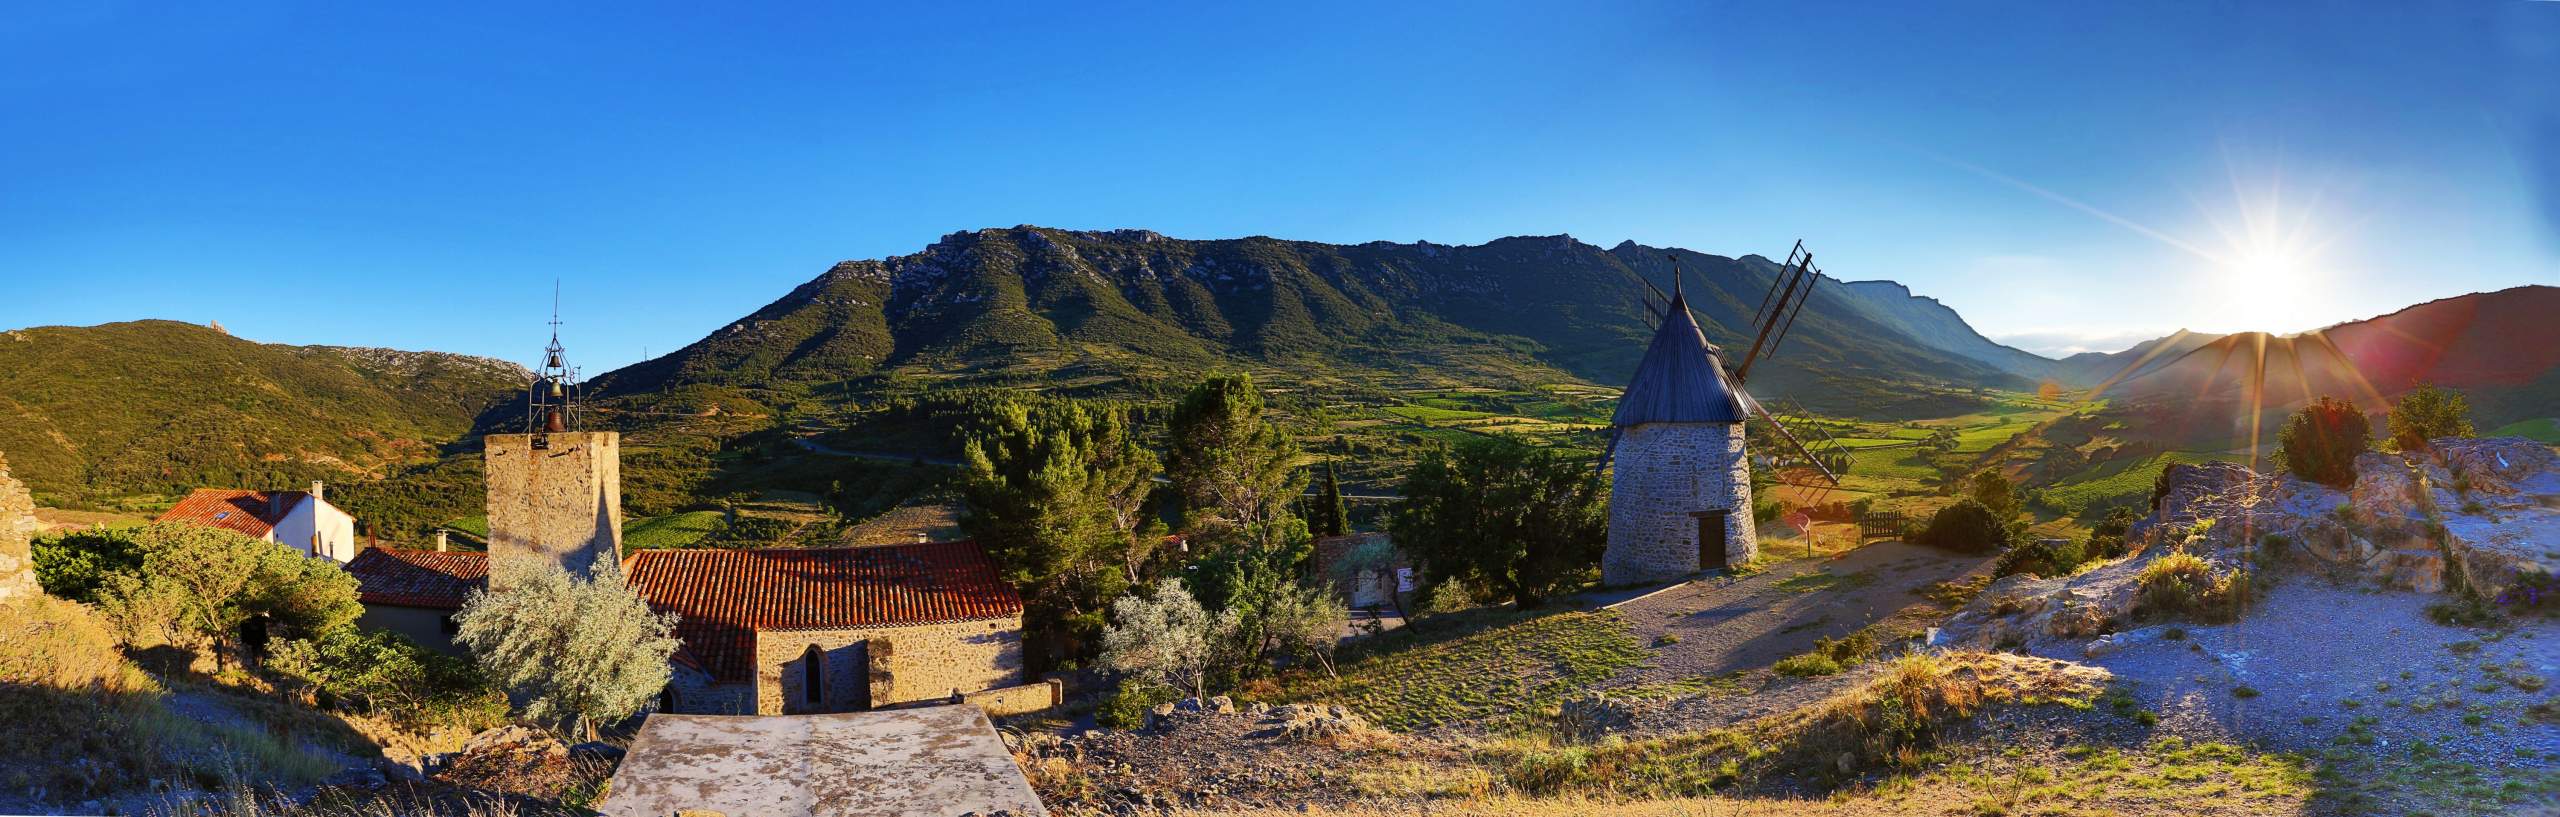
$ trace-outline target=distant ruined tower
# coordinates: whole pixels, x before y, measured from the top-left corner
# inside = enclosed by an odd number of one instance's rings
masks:
[[[1748,562],[1757,550],[1751,507],[1750,465],[1745,450],[1746,396],[1727,378],[1716,347],[1706,340],[1676,282],[1671,303],[1618,406],[1613,422],[1617,432],[1610,483],[1610,522],[1602,576],[1609,585],[1656,582]]]
[[[495,434],[485,438],[489,551],[493,563],[530,556],[556,564],[576,576],[594,576],[599,566],[620,568],[622,515],[619,486],[619,434],[613,431],[585,431],[575,372],[565,365],[555,314],[553,335],[543,364],[528,393],[525,433]]]

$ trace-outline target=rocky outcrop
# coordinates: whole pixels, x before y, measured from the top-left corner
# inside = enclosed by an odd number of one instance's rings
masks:
[[[39,526],[33,515],[33,501],[24,486],[9,475],[5,458],[0,458],[0,605],[22,598],[40,595],[42,591],[34,576],[31,552],[31,538]]]
[[[1938,643],[1982,647],[2026,646],[2056,641],[2086,641],[2092,655],[2121,647],[2123,636],[2097,637],[2130,628],[2140,600],[2139,576],[2143,568],[2166,553],[2186,553],[2205,560],[2215,578],[2292,563],[2352,583],[2425,593],[2463,592],[2497,603],[2526,603],[2523,595],[2550,590],[2553,570],[2560,569],[2560,456],[2540,443],[2520,438],[2450,439],[2435,440],[2428,450],[2406,454],[2367,453],[2357,458],[2357,481],[2345,491],[2283,475],[2260,474],[2237,464],[2172,465],[2164,474],[2158,505],[2128,534],[2137,551],[2124,559],[2068,578],[2009,577],[1994,583],[1942,628]]]

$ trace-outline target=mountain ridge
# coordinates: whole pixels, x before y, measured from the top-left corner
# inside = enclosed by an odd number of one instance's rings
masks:
[[[630,395],[685,387],[836,383],[896,374],[967,380],[1039,377],[1146,379],[1195,368],[1263,368],[1298,377],[1505,379],[1561,376],[1614,387],[1632,370],[1677,257],[1711,341],[1747,345],[1751,314],[1779,269],[1760,255],[1730,257],[1624,242],[1606,250],[1564,235],[1507,237],[1475,245],[1385,242],[1331,244],[1270,238],[1177,239],[1149,230],[1080,231],[1023,225],[950,233],[916,253],[838,263],[774,301],[679,350],[596,377],[599,394]],[[1824,277],[1782,349],[1755,371],[1755,389],[1811,393],[1844,383],[1908,380],[2013,387],[2033,384],[2019,351],[1993,344],[1968,327],[1936,327],[1928,322],[1962,318],[1939,304],[1902,308],[1885,297]],[[1960,338],[2008,359],[2006,366],[1939,347]],[[1930,338],[1914,337],[1905,327],[1927,327]]]

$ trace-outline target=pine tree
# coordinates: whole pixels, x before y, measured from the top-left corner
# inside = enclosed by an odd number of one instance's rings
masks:
[[[1188,393],[1171,415],[1171,449],[1166,473],[1188,504],[1184,527],[1212,548],[1234,549],[1256,557],[1281,557],[1292,547],[1292,532],[1304,533],[1288,507],[1304,490],[1307,476],[1294,466],[1300,452],[1293,438],[1264,416],[1264,400],[1247,375],[1213,376]]]
[[[1025,595],[1027,635],[1054,661],[1080,655],[1101,627],[1104,607],[1140,579],[1162,527],[1143,511],[1159,469],[1155,456],[1136,443],[1124,414],[1116,409],[1093,409],[1070,403],[1044,402],[1032,407],[1016,403],[1000,406],[964,447],[962,527],[988,551]]]

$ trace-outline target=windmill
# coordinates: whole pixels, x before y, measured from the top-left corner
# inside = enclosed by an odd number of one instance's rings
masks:
[[[1784,444],[1781,453],[1770,460],[1780,468],[1781,483],[1825,492],[1840,485],[1838,462],[1844,462],[1849,452],[1817,417],[1791,397],[1780,400],[1776,409],[1744,392],[1742,402]],[[1799,239],[1789,253],[1755,312],[1753,342],[1738,365],[1725,373],[1738,391],[1744,386],[1753,364],[1775,353],[1811,296],[1812,288],[1822,274]],[[1643,280],[1660,305],[1648,299],[1642,305],[1657,323],[1668,317],[1667,310],[1676,299]],[[1619,432],[1613,429],[1594,477],[1609,466],[1618,442]],[[1673,270],[1676,291],[1682,287],[1677,255],[1665,254]]]
[[[1655,331],[1612,416],[1610,441],[1593,478],[1609,475],[1610,507],[1609,543],[1602,562],[1604,582],[1626,584],[1672,579],[1704,570],[1718,570],[1751,558],[1757,553],[1748,428],[1760,424],[1775,454],[1762,458],[1782,482],[1826,493],[1839,484],[1837,463],[1846,452],[1801,406],[1790,403],[1771,409],[1742,388],[1753,367],[1779,349],[1821,277],[1800,240],[1788,255],[1753,316],[1751,345],[1736,367],[1725,368],[1722,350],[1707,340],[1702,325],[1688,307],[1677,257],[1670,257],[1675,285],[1659,307],[1644,305],[1657,318]]]

